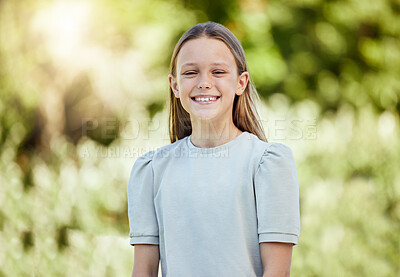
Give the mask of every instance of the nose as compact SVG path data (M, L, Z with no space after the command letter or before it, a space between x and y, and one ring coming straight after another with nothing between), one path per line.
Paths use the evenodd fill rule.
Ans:
M210 89L212 85L211 84L211 83L208 78L208 76L204 76L203 74L203 77L199 80L198 87L200 89Z
M201 89L207 89L211 88L211 84L207 82L201 82L203 83L199 83L198 88Z

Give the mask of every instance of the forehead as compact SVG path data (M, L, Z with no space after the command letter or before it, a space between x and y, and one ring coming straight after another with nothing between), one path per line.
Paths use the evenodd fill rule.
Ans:
M177 60L177 67L179 68L186 65L203 64L214 64L218 63L225 64L229 66L235 66L236 64L235 59L231 51L226 44L222 41L217 39L207 38L200 38L187 41L182 47L178 55Z

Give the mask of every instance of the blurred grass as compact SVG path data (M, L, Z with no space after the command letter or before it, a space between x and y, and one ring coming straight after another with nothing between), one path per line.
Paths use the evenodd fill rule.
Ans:
M167 124L168 67L173 47L182 33L195 23L210 20L222 23L229 27L241 41L246 51L251 75L263 100L260 110L269 141L280 141L292 147L295 156L300 182L302 233L293 255L292 276L398 276L400 272L400 134L399 126L400 96L400 5L398 1L383 0L366 3L360 0L342 1L207 1L200 5L197 1L108 1L47 1L43 0L17 1L0 1L0 246L0 276L129 276L133 261L133 248L129 245L126 194L126 187L131 167L139 155L168 143Z

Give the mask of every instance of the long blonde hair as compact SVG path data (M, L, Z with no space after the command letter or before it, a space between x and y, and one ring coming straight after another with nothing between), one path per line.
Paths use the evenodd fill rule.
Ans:
M244 51L240 43L231 31L222 25L214 22L198 23L188 30L179 40L174 49L170 65L170 74L176 77L176 62L178 54L184 43L190 40L205 37L221 40L229 47L235 59L237 66L238 74L248 71L247 64ZM236 127L242 131L246 131L254 134L261 140L267 142L267 140L256 109L255 100L259 102L259 96L250 78L246 88L241 95L235 95L232 112L233 122ZM190 135L192 131L190 116L186 111L181 104L180 99L175 97L171 87L170 89L169 135L171 143Z

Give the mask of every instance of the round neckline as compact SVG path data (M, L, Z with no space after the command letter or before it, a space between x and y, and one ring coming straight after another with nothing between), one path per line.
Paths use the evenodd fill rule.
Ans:
M195 151L204 153L217 152L221 151L226 150L231 147L238 142L248 134L248 132L247 131L243 131L243 132L233 139L221 145L214 147L208 148L198 147L193 144L190 139L191 137L191 135L187 136L187 145L190 150L194 150Z

